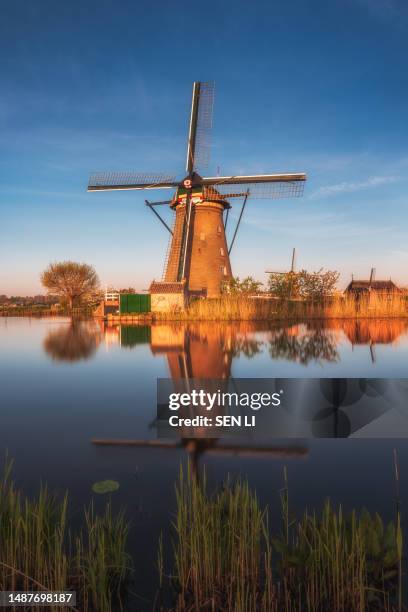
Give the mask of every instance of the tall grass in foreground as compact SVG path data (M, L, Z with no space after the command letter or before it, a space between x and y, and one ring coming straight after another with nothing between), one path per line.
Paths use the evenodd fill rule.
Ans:
M398 566L402 556L402 536L399 522L385 526L378 514L371 515L366 511L345 515L341 507L335 509L328 501L320 514L306 511L300 520L290 519L287 485L281 492L283 524L277 535L272 534L269 524L267 510L260 507L259 501L246 482L226 482L223 488L211 495L207 493L205 480L200 484L188 474L186 479L181 471L177 492L177 514L175 524L175 585L177 593L175 610L225 610L237 612L274 611L346 612L373 610L402 610L402 604L398 600L399 575Z
M96 516L92 506L85 513L85 527L80 533L72 536L67 525L67 497L58 502L45 488L41 488L38 498L31 500L23 497L10 479L12 463L7 460L0 486L0 591L22 590L61 591L71 590L77 592L77 602L75 608L82 611L95 610L103 612L121 608L120 597L128 574L129 560L125 550L128 527L122 515L114 517L109 503L103 516Z
M294 320L332 318L353 318L408 317L408 298L399 294L387 296L372 294L372 297L363 297L357 301L354 297L340 295L322 300L313 301L264 298L258 298L247 296L225 296L218 299L203 299L192 301L186 311L154 315L157 319L198 320L252 320L289 319Z
M261 577L262 567L270 569L271 553L267 533L267 521L265 511L261 510L255 494L251 493L247 483L238 483L234 486L228 485L213 497L207 497L204 487L198 485L190 475L184 480L182 472L177 490L177 511L176 530L177 534L176 555L176 573L180 589L178 609L220 609L249 611L253 609L256 602L264 600L266 605L272 600L266 584L262 584Z

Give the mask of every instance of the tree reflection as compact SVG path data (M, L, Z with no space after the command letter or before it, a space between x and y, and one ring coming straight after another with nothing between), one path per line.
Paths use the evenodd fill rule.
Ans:
M92 357L101 342L101 332L92 322L78 321L73 320L68 326L61 326L57 329L49 332L44 340L43 345L44 350L53 360L58 361L74 362L81 360L86 360Z
M333 363L339 361L339 354L336 347L337 343L336 337L331 332L320 327L313 329L303 329L297 325L295 331L291 328L286 328L275 332L269 343L269 353L272 359L285 359L306 365L312 361L323 361Z
M232 344L232 357L237 357L243 354L246 358L250 359L261 352L265 342L247 336L235 338Z

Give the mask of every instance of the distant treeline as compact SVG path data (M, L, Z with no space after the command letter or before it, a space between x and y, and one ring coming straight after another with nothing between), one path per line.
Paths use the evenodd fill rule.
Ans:
M9 296L2 294L4 295L0 295L0 306L14 306L41 305L50 306L50 305L58 303L58 297L50 295L21 296Z

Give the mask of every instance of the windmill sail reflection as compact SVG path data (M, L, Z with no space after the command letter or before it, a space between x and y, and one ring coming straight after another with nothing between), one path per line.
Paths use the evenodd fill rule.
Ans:
M225 385L225 390L232 380L231 371L233 360L242 355L251 358L260 353L266 343L262 332L259 337L250 335L263 330L261 325L246 322L244 323L198 323L188 324L176 323L156 324L151 327L150 347L153 354L165 356L174 391L180 393L188 391L191 379L205 380L206 390L211 392ZM217 438L208 438L206 430L199 427L182 427L179 431L180 439L172 443L164 440L92 440L97 445L124 445L163 448L184 448L189 454L193 470L197 474L199 459L204 453L235 456L300 457L305 456L308 452L305 447L294 444L289 446L280 444L257 444L247 440L232 443L224 442ZM214 414L222 414L222 408L218 407ZM183 416L193 416L188 413Z
M214 391L211 381L218 386L236 386L240 381L233 376L239 363L241 368L249 360L261 360L265 367L265 356L270 358L271 367L267 375L276 377L274 364L292 363L305 368L305 378L297 379L297 392L289 384L288 379L268 379L281 388L287 387L286 391L288 400L283 410L263 410L258 413L260 430L252 439L239 437L233 440L208 437L205 428L191 427L181 429L179 440L95 440L100 444L109 444L173 448L184 447L190 454L195 465L202 453L257 454L268 453L272 456L297 455L307 452L303 446L272 446L272 441L318 437L342 437L366 435L396 435L396 426L401 436L408 435L408 425L403 422L393 426L388 416L395 413L395 398L406 392L402 382L376 379L307 379L308 367L313 366L317 376L327 376L327 372L337 373L345 349L367 346L368 351L365 364L375 357L374 348L407 341L408 335L408 322L400 320L333 320L281 324L262 322L175 322L157 323L150 326L117 326L116 336L122 348L136 350L138 344L149 345L153 356L165 359L174 391L181 393L188 391L192 380L203 380L209 387L208 391ZM253 379L255 388L261 379ZM110 327L109 336L115 335ZM186 411L185 416L194 416ZM222 408L217 409L222 415Z
M242 353L250 358L260 352L263 341L252 338L247 334L255 327L250 324L213 324L203 323L186 325L161 325L152 327L151 349L153 353L166 355L174 391L178 393L189 392L191 380L201 381L200 386L204 391L212 393L219 390L227 390L231 377L232 360ZM305 448L294 447L280 447L252 445L246 441L236 444L222 444L219 438L208 437L208 427L182 427L180 431L181 443L189 454L194 472L197 472L199 457L205 453L254 456L303 456L307 452ZM213 408L212 417L223 415L223 408L219 406ZM189 417L195 416L188 410L183 410L180 416Z

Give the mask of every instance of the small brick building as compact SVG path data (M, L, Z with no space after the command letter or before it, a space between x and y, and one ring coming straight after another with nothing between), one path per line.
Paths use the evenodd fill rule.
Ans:
M178 312L185 309L187 302L187 298L186 285L185 281L179 282L159 282L153 281L150 286L149 290L151 298L151 312Z

